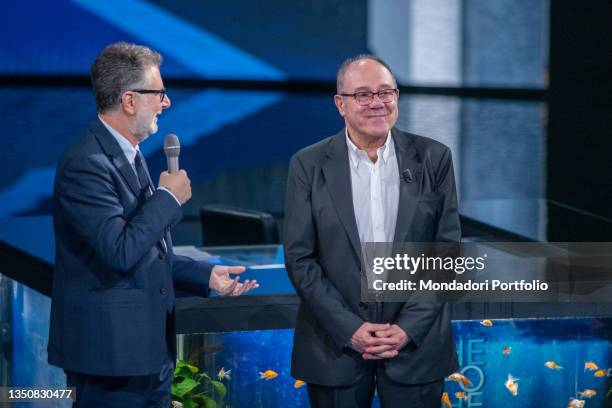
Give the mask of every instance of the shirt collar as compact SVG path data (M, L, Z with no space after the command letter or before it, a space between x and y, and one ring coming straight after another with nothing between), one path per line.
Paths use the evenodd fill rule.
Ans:
M367 160L367 161L371 162L365 151L357 147L348 136L348 130L349 129L345 128L345 133L346 141L349 153L349 157L352 165L356 168L358 168L361 161ZM391 131L389 131L385 144L377 149L378 157L383 159L383 161L386 165L389 159L393 157L392 153L394 153L394 144L393 139L391 135Z
M139 150L139 146L134 147L127 139L103 120L99 114L98 117L102 123L110 133L115 139L119 145L124 154L132 166L134 165L136 155Z

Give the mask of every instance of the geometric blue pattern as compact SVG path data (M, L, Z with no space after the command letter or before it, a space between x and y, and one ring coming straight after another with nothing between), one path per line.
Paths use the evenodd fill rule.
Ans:
M284 73L213 34L160 8L141 0L108 0L104 1L90 0L71 0L75 3L132 36L142 41L188 68L198 76L211 79L244 79L281 80L285 77Z

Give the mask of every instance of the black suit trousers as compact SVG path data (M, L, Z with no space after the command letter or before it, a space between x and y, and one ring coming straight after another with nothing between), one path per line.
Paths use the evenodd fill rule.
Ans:
M75 389L75 398L72 408L95 408L103 406L117 408L168 408L171 403L171 396L170 391L173 378L173 365L169 355L159 374L136 376L98 376L79 373L65 370L67 378L67 386Z
M347 387L330 387L308 384L308 396L312 408L371 408L375 390L377 391L381 408L439 408L441 404L441 397L444 386L444 379L423 384L401 384L393 381L384 372L383 361L372 361L357 383Z

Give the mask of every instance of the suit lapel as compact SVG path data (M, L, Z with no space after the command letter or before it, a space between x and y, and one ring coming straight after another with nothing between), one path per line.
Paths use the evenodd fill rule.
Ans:
M326 155L326 161L322 168L329 193L338 216L348 236L357 257L360 258L361 251L359 237L355 217L353 202L348 152L345 139L345 132L344 129L331 139Z
M118 143L102 123L99 119L95 119L89 127L99 142L102 149L106 155L110 156L112 164L117 168L135 195L139 196L140 192L140 188L138 180L133 168L123 153Z
M421 190L423 173L422 164L418 162L418 155L411 138L394 128L392 128L392 135L395 144L400 180L398 212L394 237L394 242L403 242L410 238L410 229L416 210Z
M95 119L89 127L97 139L104 153L109 156L112 163L119 171L135 195L140 198L141 189L139 181L134 169L125 156L119 145L115 139L106 128L99 119ZM170 232L166 231L163 238L158 243L162 252L165 252L165 248L172 248ZM153 186L146 163L143 159L143 165L146 171L148 179L152 188ZM163 239L166 244L164 249Z

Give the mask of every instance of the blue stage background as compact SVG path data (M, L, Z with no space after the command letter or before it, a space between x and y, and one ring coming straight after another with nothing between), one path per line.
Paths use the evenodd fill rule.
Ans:
M333 85L338 64L348 56L371 51L390 61L402 85L542 90L547 88L548 0L460 0L443 7L432 2L394 0L341 2L328 0L286 2L273 0L261 4L248 1L164 1L27 0L5 3L0 34L5 39L0 54L0 77L6 78L0 89L0 108L4 114L0 128L8 145L0 153L5 170L0 176L0 217L51 213L50 198L56 163L62 151L84 131L95 115L94 99L86 83L90 64L105 45L120 40L149 45L164 54L162 73L167 83L178 80L266 81L279 84L307 81ZM160 117L160 131L142 146L154 174L166 167L161 149L163 134L178 133L184 146L180 162L192 178L194 197L185 209L185 219L173 234L178 244L201 243L197 216L200 206L214 202L268 211L282 224L287 163L294 151L341 130L342 122L333 104L332 91L249 91L190 86L167 86L173 106ZM545 198L546 136L546 104L542 101L510 101L476 98L405 94L400 98L400 128L440 140L452 147L461 200L470 216L532 238L541 238L544 219L538 200Z

